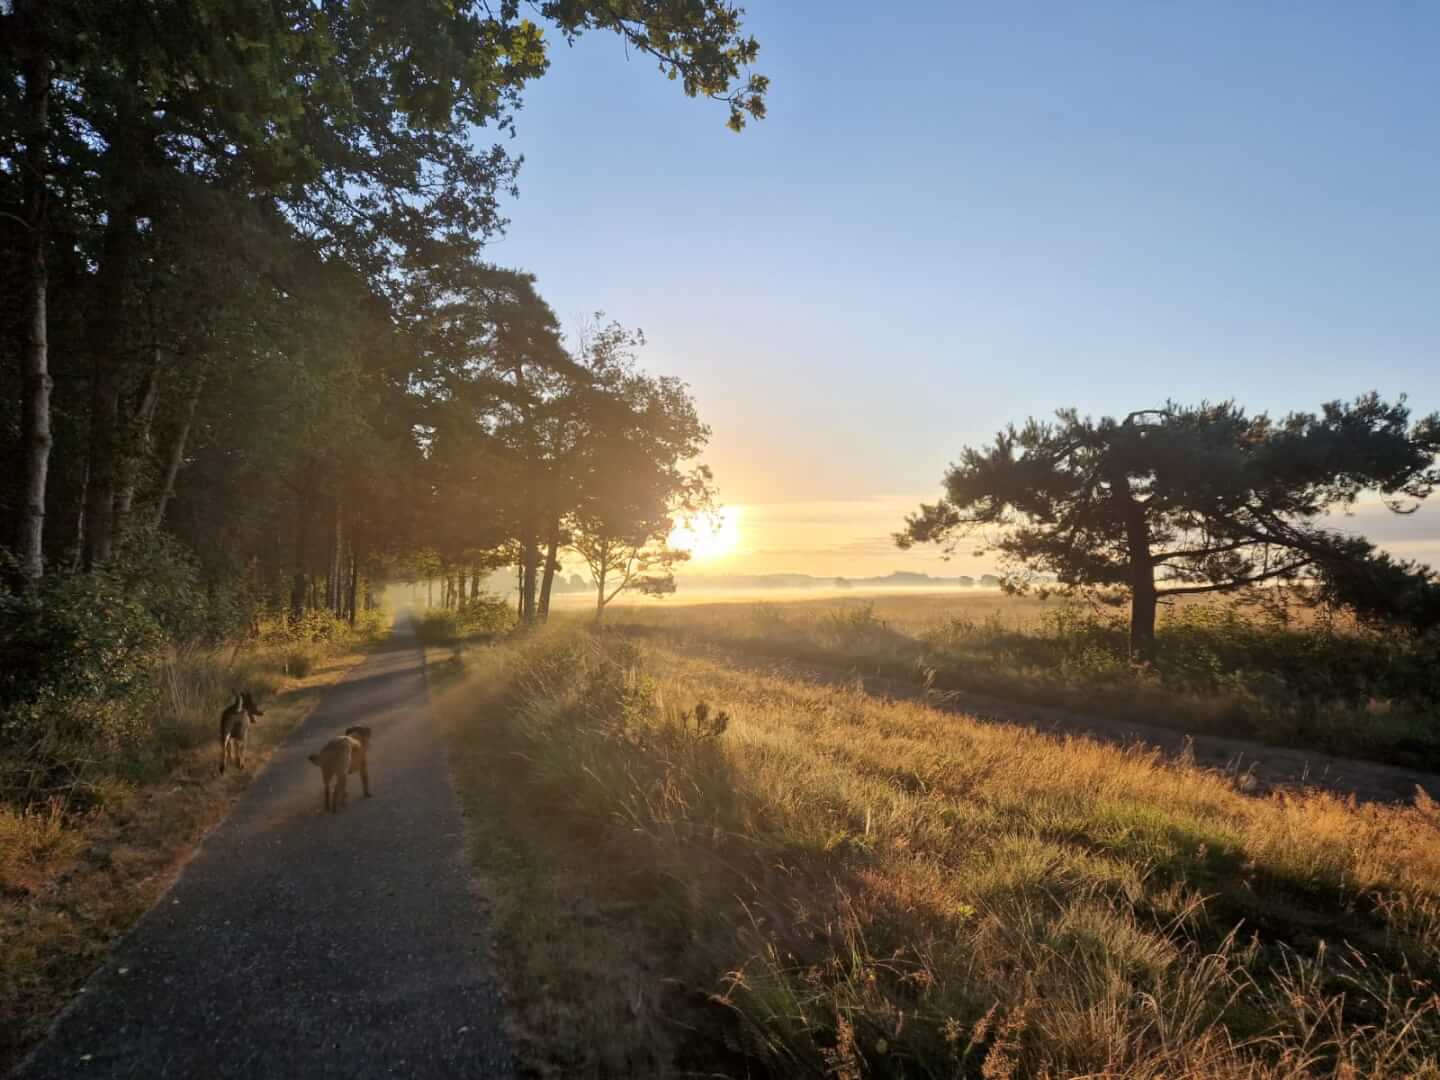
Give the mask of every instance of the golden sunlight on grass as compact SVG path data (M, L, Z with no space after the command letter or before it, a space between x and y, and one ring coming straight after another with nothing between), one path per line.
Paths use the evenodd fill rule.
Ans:
M670 548L688 551L693 561L717 561L735 553L740 541L741 507L723 507L711 514L701 515L680 521L667 538Z
M521 1049L536 1069L587 1075L757 1074L808 1076L1155 1077L1238 1080L1439 1077L1440 815L1426 797L1409 806L1364 806L1309 790L1251 798L1225 775L1163 760L1158 754L986 723L914 702L877 699L853 683L830 684L736 669L723 652L700 659L655 643L560 628L446 663L437 705L454 726L457 785L469 811Z

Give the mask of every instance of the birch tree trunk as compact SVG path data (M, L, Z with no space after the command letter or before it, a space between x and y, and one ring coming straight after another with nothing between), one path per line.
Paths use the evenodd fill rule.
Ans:
M51 78L48 57L31 54L23 64L25 141L22 186L28 229L25 239L24 349L22 359L22 395L21 410L23 478L16 541L21 576L30 587L40 582L44 572L43 536L51 442L50 397L53 381L48 371L48 278L46 256L47 182Z

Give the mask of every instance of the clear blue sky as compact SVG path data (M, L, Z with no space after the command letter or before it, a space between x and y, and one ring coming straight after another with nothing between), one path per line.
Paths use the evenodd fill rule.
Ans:
M489 250L493 260L530 269L567 326L597 307L648 332L647 366L687 378L716 434L711 457L728 500L743 504L932 494L955 451L1009 421L1064 405L1113 414L1165 400L1234 397L1257 409L1312 408L1329 397L1408 391L1419 412L1440 406L1440 4L1392 3L861 4L828 0L751 0L748 27L762 42L760 69L773 78L769 118L737 136L725 130L722 106L691 99L611 38L596 35L573 49L556 43L552 71L529 92L514 146L527 156L507 235Z

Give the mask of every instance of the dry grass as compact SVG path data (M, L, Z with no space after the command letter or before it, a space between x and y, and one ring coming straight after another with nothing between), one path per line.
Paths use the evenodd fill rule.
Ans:
M456 767L495 911L500 953L522 1044L535 1067L566 1075L772 1074L829 1076L1440 1077L1440 811L1426 800L1409 807L1360 807L1317 792L1258 799L1238 793L1226 777L1131 751L974 721L911 702L878 702L859 690L757 675L653 646L594 638L570 627L516 646L474 651L438 703L456 725ZM728 716L723 734L696 731L699 701Z
M628 607L615 610L609 624L635 636L716 646L725 651L861 670L942 690L972 691L1019 702L1057 706L1104 720L1165 725L1185 731L1235 737L1431 770L1440 768L1440 728L1434 723L1440 692L1438 645L1367 631L1294 602L1286 592L1275 593L1266 603L1189 598L1163 609L1159 625L1160 654L1154 666L1135 666L1128 660L1123 610L988 592L859 597L782 603Z
M308 675L296 679L282 674L295 648L196 650L172 655L159 670L162 706L145 741L70 792L70 800L24 810L0 804L0 1073L43 1034L52 1017L100 963L113 941L150 908L209 829L219 822L273 749L312 709L325 689L361 658L353 644L333 651L306 649ZM246 771L218 776L217 720L230 690L237 685L257 692L266 716L250 729Z

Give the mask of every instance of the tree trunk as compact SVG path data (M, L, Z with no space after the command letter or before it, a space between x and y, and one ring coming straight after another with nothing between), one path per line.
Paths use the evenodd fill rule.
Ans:
M521 582L522 595L521 600L521 617L523 622L532 622L536 619L537 577L539 558L539 545L535 534L532 529L524 540Z
M1157 591L1154 578L1155 567L1145 506L1134 499L1128 475L1121 468L1108 477L1118 516L1124 523L1128 561L1128 583L1132 592L1130 638L1130 653L1133 662L1150 663L1156 658L1155 626L1157 606Z
M302 489L297 504L297 525L295 559L290 602L292 622L297 623L304 617L308 587L308 558L310 509L309 486L308 481Z
M158 529L163 522L168 503L173 496L179 471L183 461L185 448L201 396L204 380L204 375L197 375L186 401L180 424L167 454L162 482L152 522L153 526Z
M1130 631L1130 646L1132 659L1146 664L1155 661L1157 650L1156 636L1157 594L1153 578L1153 568L1146 564L1143 568L1143 574L1137 572L1132 581L1132 605Z
M121 361L125 334L124 299L132 258L136 220L129 192L121 192L107 222L97 276L96 312L88 327L87 345L92 365L89 426L89 483L86 505L85 568L94 569L108 561L113 548Z
M481 567L477 564L471 567L471 575L470 598L472 603L478 600L480 595L480 583Z
M48 280L46 256L47 189L51 77L48 56L30 55L23 61L25 137L22 170L22 191L26 212L24 320L25 341L22 362L22 387L21 420L23 477L16 540L20 576L31 587L41 580L44 570L43 539L49 460L52 444L50 420L50 397L53 381L48 371Z
M353 630L357 619L357 602L359 586L358 561L352 546L350 551L349 566L348 615L349 624Z
M144 459L150 454L152 422L159 402L160 349L155 345L150 367L147 369L136 408L127 425L117 467L117 481L113 510L115 537L122 540L128 530L139 473Z
M465 608L467 599L467 569L462 563L457 568L456 572L457 584L457 609L462 610Z
M559 521L556 517L550 523L547 530L547 542L539 604L540 617L542 621L548 619L554 578L558 568L559 528Z
M333 495L332 506L333 510L329 554L329 567L327 581L326 603L330 612L338 618L342 613L344 553L343 500L341 489L337 486Z
M1156 654L1155 626L1157 607L1157 591L1154 579L1154 567L1147 524L1142 507L1129 498L1127 482L1125 496L1129 506L1126 511L1125 522L1129 555L1129 573L1132 596L1130 634L1130 649L1132 662L1152 663Z
M598 570L595 574L597 599L595 621L598 626L602 618L606 602L605 593L608 564L608 552L602 546L601 553L602 557L598 562ZM592 568L596 566L596 563L592 563Z
M85 506L87 499L89 477L87 462L82 473L82 477L76 514L76 526L71 571L77 573L82 569L83 562L85 527Z

